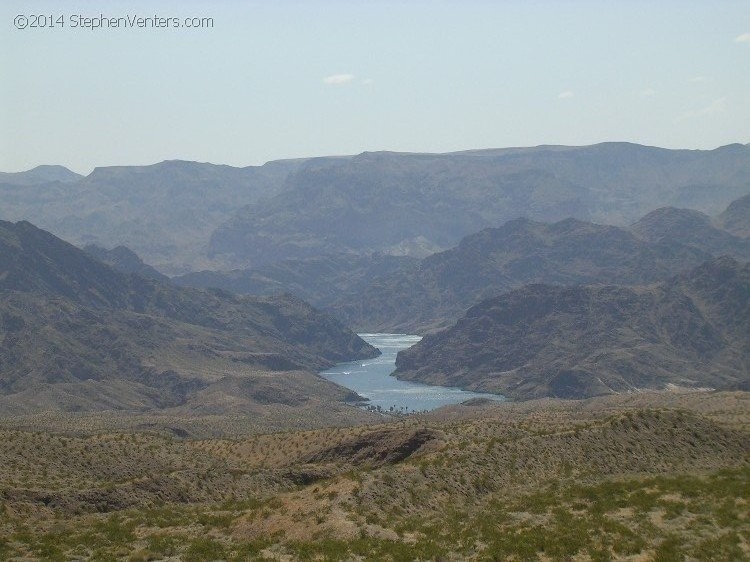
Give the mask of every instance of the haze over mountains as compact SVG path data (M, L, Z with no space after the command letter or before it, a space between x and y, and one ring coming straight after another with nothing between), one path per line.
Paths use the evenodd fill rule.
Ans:
M207 242L213 230L229 218L237 208L281 191L286 175L299 164L293 161L272 162L264 166L243 168L183 161L167 161L149 166L124 166L97 168L86 177L64 183L30 172L0 176L0 194L3 199L2 220L27 220L77 245L93 244L109 248L125 244L148 262L166 272L192 270L205 259Z
M0 202L0 562L750 562L750 2L437 1L35 1L0 1Z
M476 151L442 155L382 153L276 162L244 169L169 160L155 166L102 168L83 178L54 166L0 177L0 191L8 202L3 213L36 215L80 244L87 242L84 252L27 222L3 223L2 372L0 406L26 412L42 409L170 408L218 411L267 403L296 404L355 398L309 375L333 363L377 353L349 330L436 334L400 359L400 373L413 379L503 393L521 399L543 396L579 397L671 383L693 386L741 387L747 376L741 330L710 333L720 321L713 309L743 311L742 286L718 305L698 291L668 300L685 287L653 289L675 276L726 255L742 262L750 260L750 146L732 145L709 151L674 151L618 142L584 147L545 147ZM532 331L506 345L479 311L528 306L542 301L541 324L565 331L572 315L586 326L570 330L571 341ZM636 329L644 357L630 354L630 343L615 342L602 364L594 362L587 344L603 331L609 334L624 317ZM663 329L671 321L694 327L710 341L694 340L691 327L679 345ZM165 271L253 264L245 269L196 271L169 279L150 263ZM551 304L561 299L591 303L560 318ZM682 369L678 356L685 350L704 350L709 356L697 356L695 369ZM529 362L510 367L501 362L505 356L527 357ZM435 340L451 357L424 351ZM524 316L518 313L512 332L517 336ZM619 310L611 324L604 318L610 309ZM695 310L679 309L695 297ZM470 336L458 328L471 324ZM481 329L466 319L478 317Z
M364 153L358 156L271 162L263 166L242 168L175 161L146 166L98 168L84 178L36 173L6 174L0 177L0 195L3 199L3 220L28 220L77 245L94 244L108 248L125 244L151 265L168 275L200 270L256 267L288 258L316 257L322 254L366 254L374 252L420 257L455 245L462 237L519 217L550 223L570 217L607 224L627 225L656 208L667 206L686 207L713 215L750 190L750 147L736 144L709 151L671 150L621 143L607 143L583 147L541 146L536 148L487 150L445 154Z
M71 183L82 179L85 177L72 171L63 166L55 165L40 165L30 170L14 173L0 172L0 184L13 185L35 185L54 182L67 183Z
M96 259L124 273L132 273L137 274L143 277L154 279L168 283L170 282L170 278L161 273L151 266L145 263L140 257L127 247L123 246L118 246L109 250L92 244L84 247L83 250Z
M289 177L284 191L271 198L246 207L212 235L210 249L214 255L228 255L255 266L289 257L303 257L332 252L362 252L407 253L420 257L433 250L452 246L463 237L486 227L495 227L518 216L543 221L556 221L570 217L610 224L627 224L656 208L669 205L692 208L713 214L722 210L732 200L749 192L750 148L735 144L711 151L674 151L621 143L606 143L584 147L548 147L477 151L439 155L384 153L366 153L347 159L309 160Z
M713 219L700 212L686 209L662 208L648 214L628 228L602 225L573 219L566 219L552 224L523 219L513 220L498 228L488 228L464 238L457 246L421 259L375 254L355 257L345 254L303 259L290 259L256 268L225 273L201 272L174 278L177 284L200 287L215 287L246 294L272 294L289 291L330 312L347 324L360 331L428 332L450 325L471 306L483 299L529 283L577 284L584 283L615 283L632 285L655 282L696 266L713 257L728 255L741 260L750 259L750 239L733 235L717 226L728 211ZM739 214L734 222L739 228L750 223ZM734 202L727 209L738 207Z
M717 217L717 223L720 227L737 236L746 237L750 237L750 194L749 194L733 202L728 206L726 210Z
M214 271L202 271L175 277L171 280L177 285L204 288L219 288L241 294L271 295L286 292L290 292L322 309L329 307L342 298L342 294L361 294L375 279L415 268L419 262L417 258L406 256L393 256L376 253L362 256L347 254L329 254L303 259L288 259L256 268L226 272Z

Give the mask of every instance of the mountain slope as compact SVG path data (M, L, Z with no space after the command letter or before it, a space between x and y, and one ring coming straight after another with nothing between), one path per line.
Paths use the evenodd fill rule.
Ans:
M144 277L158 280L162 282L170 282L169 278L161 273L151 266L145 263L138 255L128 248L124 246L118 246L110 250L94 245L87 245L82 249L89 255L123 273L134 273Z
M745 196L732 202L717 218L717 223L720 227L736 236L747 238L750 237L750 194Z
M664 242L677 242L715 256L725 254L740 259L746 260L750 259L750 240L738 237L725 230L716 227L709 216L697 211L669 207L658 209L650 213L632 225L629 230L643 240L659 243ZM742 201L741 199L732 203L729 208Z
M698 211L668 207L652 211L627 229L570 219L548 224L522 219L511 221L499 228L490 228L464 238L456 247L432 255L405 269L373 278L369 285L355 291L342 291L338 300L325 306L347 324L368 331L430 331L450 325L467 309L481 300L528 283L546 283L550 284L613 283L631 285L655 282L696 266L709 258L725 255L744 261L750 260L750 240L736 236L716 226L721 221ZM730 204L729 208L739 208L744 198Z
M321 399L343 398L347 394L333 385L321 384L311 373L283 374L293 371L319 370L341 360L374 356L377 351L339 323L296 298L285 296L262 298L239 297L223 292L178 288L135 275L125 275L99 262L73 246L28 223L0 223L0 393L8 397L0 402L0 409L24 401L27 410L46 409L160 408L194 402L194 407L201 408L195 394L202 391L215 408L222 408L210 390L218 383L225 398L224 407L252 398L259 385L276 389L275 401L285 402L285 393L298 395L297 400L304 402L304 392L314 390ZM279 380L290 379L287 390L276 382L261 383L268 373L278 373Z
M712 257L726 255L743 260L750 259L750 242L717 227L708 216L698 211L668 207L654 210L627 229L568 219L552 224L520 219L466 237L455 247L419 260L403 256L341 254L302 259L288 259L246 270L192 273L174 279L176 284L200 287L215 287L244 294L275 294L288 291L332 312L349 325L365 331L396 331L423 332L450 325L467 309L481 300L528 283L553 283L557 284L600 283L638 284L658 281L695 266Z
M376 278L402 271L406 271L415 266L418 260L407 256L393 256L380 254L362 255L342 254L344 255L326 255L304 259L289 259L252 269L223 272L209 271L195 272L171 279L176 285L203 288L217 288L240 294L269 295L284 293L291 293L320 308L325 308L339 299L342 293L356 294L362 291Z
M518 400L546 396L576 398L647 388L663 388L669 384L694 387L734 388L750 386L750 264L741 265L730 258L719 258L666 282L651 287L631 288L611 286L556 287L545 285L531 285L485 301L471 308L452 328L425 338L418 344L398 354L396 376L410 380L501 393Z

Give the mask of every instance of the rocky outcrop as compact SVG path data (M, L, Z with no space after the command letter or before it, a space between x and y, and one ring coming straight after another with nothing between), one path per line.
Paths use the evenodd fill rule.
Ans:
M342 463L354 465L363 465L378 466L397 463L418 454L428 446L438 446L441 440L441 435L438 431L424 428L405 431L389 429L373 431L355 437L338 445L318 452L303 461L309 463Z

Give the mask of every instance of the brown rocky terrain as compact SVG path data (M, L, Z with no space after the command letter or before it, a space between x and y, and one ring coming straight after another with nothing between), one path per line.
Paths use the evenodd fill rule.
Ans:
M416 346L398 353L395 376L409 380L500 393L517 400L541 397L578 398L650 388L664 388L668 385L719 388L747 388L750 381L748 369L750 322L750 265L721 257L663 283L644 287L530 285L475 305L453 327L422 339Z
M296 298L284 295L263 298L239 297L225 292L178 288L155 280L118 272L50 234L27 223L0 223L0 415L60 409L68 411L127 409L143 410L181 407L214 412L270 403L298 407L309 401L327 402L357 398L347 391L320 379L313 373L343 360L376 356L377 351L337 321Z

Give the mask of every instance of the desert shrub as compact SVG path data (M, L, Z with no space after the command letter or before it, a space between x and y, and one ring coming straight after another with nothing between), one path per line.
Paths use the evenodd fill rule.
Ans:
M746 555L740 545L741 542L740 538L736 532L732 531L718 536L706 539L700 542L693 551L693 556L699 560L740 560Z
M39 555L41 559L55 562L56 561L63 561L67 559L61 547L52 540L51 540L46 536L40 540L35 549L35 553Z
M213 539L204 537L195 539L191 542L185 551L182 558L185 562L208 562L226 559L226 550L223 544Z
M233 544L228 554L227 559L230 562L246 562L251 560L262 559L261 551L269 545L268 541L264 541L256 541Z
M148 539L148 549L149 551L162 556L172 556L176 554L179 545L182 541L177 537L164 534L159 534L153 535Z
M133 530L135 526L133 522L126 522L118 515L113 515L104 521L98 522L93 525L93 530L101 534L107 542L113 545L127 544L135 540L135 536Z
M683 562L685 559L685 554L681 546L681 541L679 537L669 535L657 547L653 558L654 562Z

